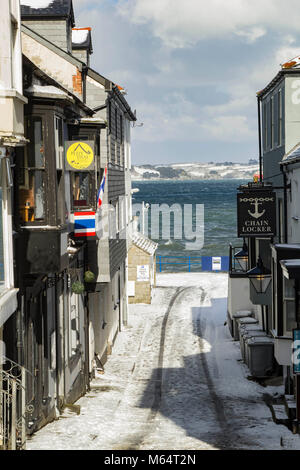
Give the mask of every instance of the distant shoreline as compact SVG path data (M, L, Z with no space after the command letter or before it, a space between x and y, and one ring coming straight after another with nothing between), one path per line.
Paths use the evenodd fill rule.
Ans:
M237 181L241 180L245 181L250 179L246 178L242 178L238 177L239 178L193 178L189 179L175 178L159 178L141 179L131 178L132 183L133 182L157 182L161 181L162 182L167 181L171 181L175 182L178 181L182 182L199 181L212 181L210 182L219 181L232 181L237 180Z

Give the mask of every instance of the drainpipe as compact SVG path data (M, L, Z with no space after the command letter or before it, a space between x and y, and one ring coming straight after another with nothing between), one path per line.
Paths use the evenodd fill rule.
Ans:
M83 101L85 105L87 101L87 84L86 86L88 71L89 69L90 68L85 65L84 64L82 68L83 82Z
M257 96L258 116L258 128L259 148L259 169L260 181L262 184L263 178L263 171L262 164L263 166L262 157L262 145L261 126L261 100L259 96Z
M283 176L283 180L284 198L284 243L288 243L288 226L287 207L287 177L286 173L284 169L284 165L280 165L280 168L282 172Z

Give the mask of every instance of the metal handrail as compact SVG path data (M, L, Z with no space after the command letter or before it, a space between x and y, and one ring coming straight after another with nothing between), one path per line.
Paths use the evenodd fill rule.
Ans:
M200 270L202 267L202 262L203 256L199 257L195 256L190 256L184 257L180 256L160 255L158 255L157 258L156 264L159 268L159 271L162 272L162 268L165 266L188 266L188 272L191 272L191 268L197 266L198 266ZM181 260L185 260L185 262L177 262L163 261L166 260L170 260L168 259ZM202 261L195 262L193 261L196 260L200 260ZM220 258L225 258L221 256L220 256Z

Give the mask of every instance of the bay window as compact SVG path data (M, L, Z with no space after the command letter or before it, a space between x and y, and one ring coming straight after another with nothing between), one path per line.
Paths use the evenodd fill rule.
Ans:
M296 317L296 308L295 283L294 279L288 279L285 277L283 277L283 318L284 336L291 336L293 328L297 328Z
M42 117L35 116L27 120L27 134L30 141L24 152L22 166L20 169L19 188L20 186L19 199L20 218L22 222L44 221L45 217L45 200L46 196L45 183L45 164L44 141L44 125Z
M90 206L91 202L91 189L90 191L91 183L91 178L90 173L86 172L71 172L71 184L72 194L73 208L75 209L82 208L86 208Z
M49 226L56 227L65 225L67 214L65 195L64 148L64 121L58 110L51 107L36 105L28 110L28 114L25 118L25 130L28 143L16 160L17 168L18 187L16 196L17 212L19 216L19 224L26 226Z

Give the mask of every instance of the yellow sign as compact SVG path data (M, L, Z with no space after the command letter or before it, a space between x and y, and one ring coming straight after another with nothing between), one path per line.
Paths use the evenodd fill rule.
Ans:
M94 160L94 152L91 146L85 142L76 142L71 145L67 151L67 155L66 156L68 164L74 169L79 171L88 169L93 164Z

